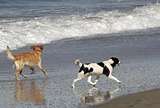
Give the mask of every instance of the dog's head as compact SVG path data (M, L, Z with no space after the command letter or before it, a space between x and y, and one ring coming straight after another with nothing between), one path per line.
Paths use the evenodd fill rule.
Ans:
M33 51L38 51L42 52L43 50L43 45L41 44L35 44L37 45L33 45L32 44L31 49L33 49Z
M114 68L117 64L119 65L120 64L120 60L116 57L112 57L110 58L111 62L111 64Z
M74 62L74 64L79 65L80 64L80 60L78 59L77 58Z

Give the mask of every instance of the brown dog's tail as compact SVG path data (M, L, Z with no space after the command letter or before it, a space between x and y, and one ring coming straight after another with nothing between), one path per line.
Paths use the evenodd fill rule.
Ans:
M79 59L76 59L74 62L74 64L78 65L80 68L82 65L82 64Z
M9 59L14 60L15 60L15 58L11 51L10 50L9 46L7 46L6 52Z

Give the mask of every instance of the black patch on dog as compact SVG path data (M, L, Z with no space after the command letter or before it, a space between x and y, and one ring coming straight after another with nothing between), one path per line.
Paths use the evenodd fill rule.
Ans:
M109 69L105 66L103 69L103 74L107 76L108 77L110 73Z
M111 58L114 62L114 63L110 65L114 68L119 62L119 59L115 57L111 57Z
M96 64L98 64L98 65L104 68L105 66L106 65L102 62Z
M82 64L82 66L80 68L79 72L83 71L84 69L84 64Z
M108 68L106 67L108 66L104 66L106 65L102 62L98 63L97 64L103 68L103 74L107 76L109 76L110 72Z
M84 66L84 65L83 63L79 71L79 72L84 71L84 74L88 73L93 72L93 68L88 69L90 68Z
M112 67L114 68L116 65L116 63L111 64Z

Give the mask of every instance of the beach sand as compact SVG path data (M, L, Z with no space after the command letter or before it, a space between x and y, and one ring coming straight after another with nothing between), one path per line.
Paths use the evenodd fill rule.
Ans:
M159 104L158 105L159 90L156 90L135 95L128 95L133 93L159 88L160 88L159 81L160 76L159 72L160 68L160 34L157 30L157 32L152 32L145 34L145 32L133 33L124 33L128 35L122 36L117 36L105 37L97 38L71 39L67 39L54 42L44 46L43 63L44 67L48 70L49 78L45 79L42 73L37 70L36 74L29 74L32 72L28 69L24 69L24 73L30 77L22 81L15 81L14 70L12 67L12 62L7 59L4 52L0 54L0 107L11 108L78 108L92 107L101 108L109 107L116 108L142 108L146 108L149 106L153 108L152 105L158 108ZM114 74L118 79L122 81L122 84L120 85L113 81L102 76L95 88L93 88L84 80L77 83L74 91L71 86L73 80L76 76L79 68L72 63L77 57L83 62L99 62L110 58L112 56L117 56L121 61L121 65L115 68ZM24 47L26 48L19 49L14 52L29 50L29 47ZM118 96L127 95L127 96L120 97Z
M160 99L160 91L159 89L155 89L157 90L154 90L143 92L138 93L125 96L120 97L110 101L110 102L99 105L94 106L90 106L90 107L95 108L159 108L160 106L159 97Z

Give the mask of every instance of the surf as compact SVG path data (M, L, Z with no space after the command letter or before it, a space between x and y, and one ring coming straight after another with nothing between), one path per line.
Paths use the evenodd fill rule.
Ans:
M108 34L117 33L125 31L136 30L144 30L144 29L160 27L160 5L158 4L151 4L153 5L144 6L136 8L131 10L123 11L118 10L106 11L100 11L96 13L79 14L69 15L64 15L56 17L57 16L50 16L36 17L28 19L28 20L21 18L6 19L0 20L0 51L2 51L7 48L5 47L8 45L13 49L14 49L25 46L29 44L38 43L49 43L53 41L69 38L90 37L97 34Z

